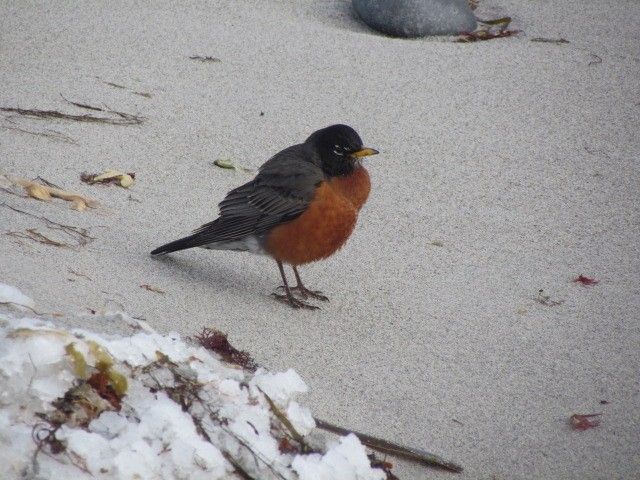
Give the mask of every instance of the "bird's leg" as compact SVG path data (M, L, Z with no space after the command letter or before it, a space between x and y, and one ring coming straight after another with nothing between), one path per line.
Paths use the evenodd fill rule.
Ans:
M297 286L289 289L297 292L304 298L312 297L322 301L326 301L330 300L319 291L314 291L310 290L305 287L297 270L296 266L292 265L293 270L297 281Z
M271 293L275 298L280 301L289 304L293 308L302 308L314 310L319 309L319 307L313 306L295 298L292 294L285 275L283 266L281 261L276 260L279 269L283 280L283 287L286 294L280 295L282 294Z

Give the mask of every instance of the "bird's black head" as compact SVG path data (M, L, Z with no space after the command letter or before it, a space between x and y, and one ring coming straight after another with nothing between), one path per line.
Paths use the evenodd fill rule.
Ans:
M318 153L322 168L326 175L331 176L345 175L351 173L361 165L361 161L363 157L380 153L373 149L364 147L361 138L355 130L347 125L338 124L324 128L313 133L305 142Z

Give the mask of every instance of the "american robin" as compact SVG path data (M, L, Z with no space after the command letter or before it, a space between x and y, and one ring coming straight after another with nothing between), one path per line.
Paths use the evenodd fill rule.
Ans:
M365 148L358 133L349 126L337 124L316 131L303 143L289 147L276 154L259 168L259 172L253 180L229 192L219 206L220 213L217 219L198 228L190 235L157 248L150 254L159 255L194 247L221 250L248 251L252 253L269 255L276 260L283 282L284 294L273 294L275 298L295 308L318 309L293 296L293 291L305 300L310 297L326 301L321 292L308 290L304 285L297 270L298 266L329 257L343 246L354 229L359 211L367 199L370 191L369 172L361 165L363 157L380 153L372 148ZM291 264L297 283L296 287L289 287L282 263Z

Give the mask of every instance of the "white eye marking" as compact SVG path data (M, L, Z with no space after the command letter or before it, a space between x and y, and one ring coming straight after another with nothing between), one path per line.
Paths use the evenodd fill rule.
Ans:
M344 155L344 151L343 147L342 147L338 145L334 145L334 153L337 155L343 156Z

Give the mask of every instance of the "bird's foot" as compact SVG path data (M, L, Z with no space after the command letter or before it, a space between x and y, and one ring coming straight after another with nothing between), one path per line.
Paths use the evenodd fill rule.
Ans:
M276 299L281 302L285 303L295 309L300 309L319 310L319 307L311 305L301 300L296 299L293 295L289 294L280 294L272 293L271 295Z
M290 291L296 293L304 299L311 297L323 301L329 301L329 298L323 295L321 291L314 291L307 289L304 285L299 285L294 287L290 287ZM285 286L279 286L277 290L285 290Z

